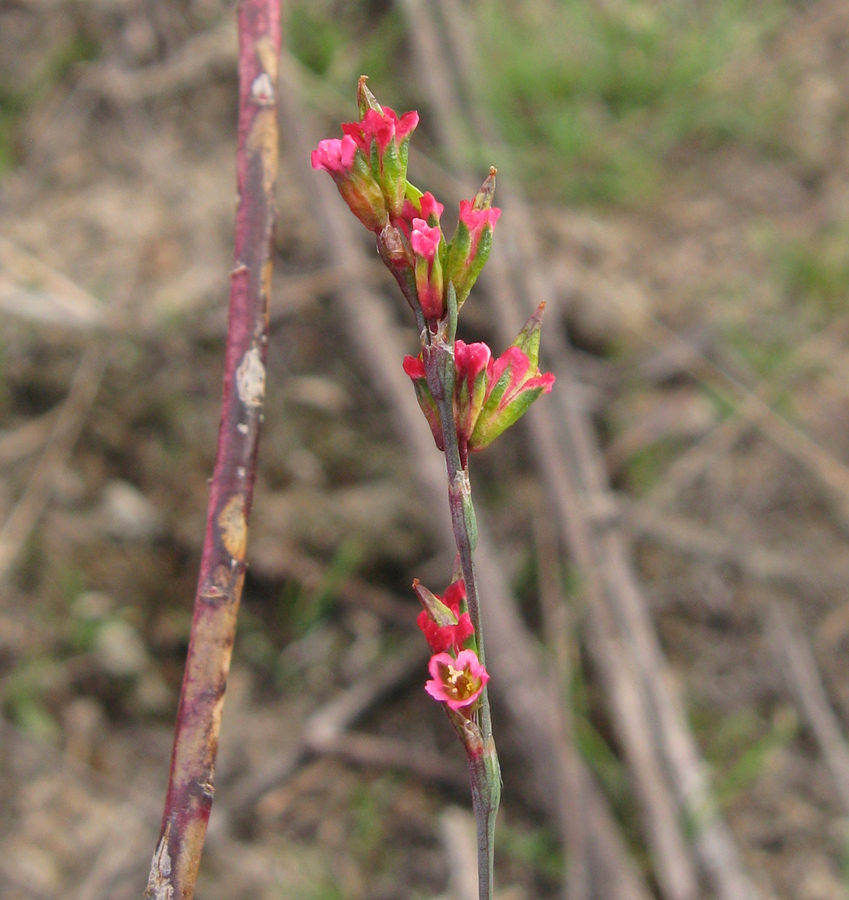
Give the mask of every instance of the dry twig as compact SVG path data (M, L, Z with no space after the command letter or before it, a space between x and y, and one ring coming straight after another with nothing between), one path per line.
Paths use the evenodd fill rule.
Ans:
M842 565L836 566L827 560L819 560L816 567L808 560L788 551L772 550L723 533L716 528L706 527L683 516L659 511L643 503L625 504L620 499L620 506L624 506L623 522L635 535L656 541L680 553L729 565L747 577L765 582L806 589L815 588L820 589L835 588L846 584L849 568Z
M572 680L575 664L571 658L570 645L574 637L570 614L558 581L559 553L559 539L547 510L535 518L535 533L540 589L540 598L545 632L551 659L550 693L563 713L559 719L561 745L568 748L565 754L568 766L569 796L576 800L562 828L568 866L565 874L566 900L587 900L590 896L589 861L587 842L587 831L582 812L582 776L576 744L571 699L567 692Z
M280 38L279 4L274 0L243 0L238 12L239 34L239 113L237 163L239 205L236 218L236 263L231 275L230 318L226 347L222 412L188 655L179 706L170 775L159 842L153 858L145 900L192 900L213 794L213 772L238 610L245 574L245 556L265 387L265 367L275 219L274 196L277 161L276 83Z
M694 377L709 382L732 403L737 402L734 413L672 465L661 483L655 490L653 499L657 502L671 498L696 477L720 455L728 451L748 426L755 427L778 447L812 473L824 489L824 500L835 505L842 522L849 522L849 469L808 434L777 413L769 404L769 399L778 392L779 385L764 381L751 390L724 368L711 360L682 337L655 320L654 326L658 342L679 346L696 361L691 371ZM811 353L829 334L816 333L798 348L792 357L797 360Z
M409 678L426 659L426 647L417 639L408 643L397 653L368 669L358 681L336 695L327 703L311 714L304 724L299 739L283 754L278 755L265 766L248 774L233 786L230 793L229 812L237 820L244 820L264 794L289 778L309 752L326 754L332 751L336 742L342 740L347 728L379 701ZM352 753L357 752L352 740L348 745ZM359 749L364 748L365 742L360 740ZM345 756L345 747L340 751Z
M838 720L831 706L815 660L798 624L794 622L788 609L779 600L773 600L766 612L766 633L780 671L801 715L819 745L844 811L849 815L849 749Z
M5 581L30 535L47 507L52 489L68 458L79 436L97 392L108 360L108 347L98 343L90 346L84 353L76 371L68 393L51 428L48 440L22 495L0 530L0 583Z

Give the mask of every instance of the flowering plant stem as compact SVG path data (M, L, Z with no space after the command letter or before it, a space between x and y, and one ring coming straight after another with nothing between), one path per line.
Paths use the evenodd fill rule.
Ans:
M236 218L235 264L232 271L221 417L189 647L177 718L169 780L159 841L153 859L144 900L192 900L214 791L213 778L223 703L246 565L247 526L252 499L265 388L265 367L275 218L274 197L277 157L276 85L280 37L279 0L242 0L238 10L239 50L239 107L237 149L237 183L239 202Z
M458 314L488 257L500 210L492 206L496 171L493 167L474 199L461 201L455 236L447 243L439 221L444 208L429 191L424 193L405 179L410 135L419 122L415 111L400 115L378 103L361 76L358 89L359 121L341 125L345 137L322 140L312 154L312 165L329 173L352 212L376 237L377 249L414 313L422 347L418 357L407 356L403 363L438 448L445 453L449 504L458 560L452 582L440 598L415 580L413 586L424 607L417 620L433 652L425 690L443 706L467 753L477 826L479 899L493 900L494 823L500 800L501 778L492 732L478 586L474 563L477 532L468 469L468 452L482 450L521 416L538 397L550 391L555 377L538 370L540 331L544 305L539 305L511 347L495 360L485 343L468 344L456 339Z
M485 667L485 653L474 554L477 541L477 531L468 470L462 463L453 406L456 376L454 352L457 318L457 306L454 292L449 289L447 315L434 336L425 328L423 332L423 358L428 384L440 414L448 483L449 509L464 583L469 614L474 630L480 663ZM479 738L470 734L466 718L449 711L452 722L466 748L477 828L479 900L491 900L493 887L494 845L495 823L501 795L501 775L493 737L488 693L485 686L479 700Z

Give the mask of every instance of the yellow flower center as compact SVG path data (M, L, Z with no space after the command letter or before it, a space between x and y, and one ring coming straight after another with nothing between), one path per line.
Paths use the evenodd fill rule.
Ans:
M470 678L466 670L458 669L450 664L445 667L445 674L443 680L447 691L453 698L458 700L465 699L473 694L477 688L476 680Z

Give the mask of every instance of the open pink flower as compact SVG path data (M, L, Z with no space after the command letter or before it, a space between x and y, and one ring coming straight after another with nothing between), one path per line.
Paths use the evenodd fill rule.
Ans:
M468 612L461 612L461 606L466 602L465 582L460 578L447 587L443 598L433 594L416 580L413 587L425 607L418 615L417 624L424 634L431 649L436 653L447 651L459 652L467 640L475 633Z
M432 656L428 668L432 679L426 682L425 689L434 699L447 704L450 709L455 710L470 706L477 700L489 679L489 675L473 650L463 650L457 654L456 659L448 653L438 653Z

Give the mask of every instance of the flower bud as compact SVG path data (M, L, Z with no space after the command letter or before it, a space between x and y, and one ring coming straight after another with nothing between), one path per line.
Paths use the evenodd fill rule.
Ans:
M413 382L417 400L427 420L439 450L444 450L443 431L438 407L428 385L424 364L420 356L416 357L407 355L403 361L403 369Z
M443 318L445 311L443 276L440 250L441 232L438 226L431 226L424 218L413 218L410 236L410 243L416 258L415 267L415 276L419 302L425 321L437 321Z
M458 224L451 242L446 265L446 278L454 284L457 296L458 309L462 306L490 254L494 227L502 210L491 206L495 188L495 171L493 167L474 200L461 200Z
M359 122L342 124L342 129L346 136L351 137L362 152L374 179L380 185L390 214L393 219L401 215L407 187L406 176L410 135L418 123L418 115L416 111L407 112L399 118L390 107L380 107L363 83L360 91L366 95L366 101L359 100L361 118Z
M417 624L423 632L430 647L436 653L447 651L458 653L475 633L468 613L465 609L465 585L462 579L454 582L447 588L443 599L431 592L416 579L413 583L413 587L424 607L417 620Z
M357 101L359 114L361 119L364 117L369 109L382 113L382 108L372 93L367 86L368 77L362 74L358 80Z
M332 176L341 194L352 211L369 230L377 232L384 228L388 221L388 215L386 203L381 187L373 177L366 163L365 157L349 134L340 139L330 139L322 140L310 156L313 169L324 169Z
M478 342L469 345L458 339L455 343L455 379L454 412L461 462L465 468L468 444L484 402L487 386L487 373L491 358L490 348L484 343Z
M538 368L539 350L541 325L545 304L541 304L523 328L514 344L491 365L487 374L488 381L486 395L468 445L470 451L480 450L487 446L506 429L521 417L538 397L551 391L555 378L551 373L541 374Z

